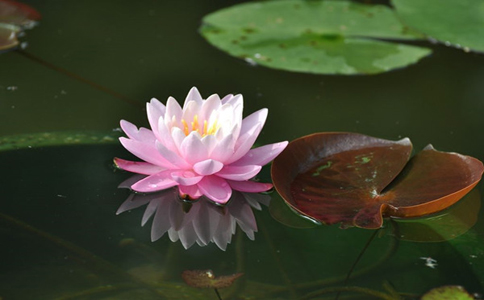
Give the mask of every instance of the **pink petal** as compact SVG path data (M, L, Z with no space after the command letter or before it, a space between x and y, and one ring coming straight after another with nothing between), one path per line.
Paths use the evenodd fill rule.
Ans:
M121 120L120 125L123 130L129 138L138 141L146 143L151 144L156 140L155 136L151 130L144 128L140 128L138 131L138 128L133 124L125 120Z
M208 159L208 151L205 146L201 141L201 137L199 133L195 131L193 131L184 139L180 146L180 152L186 161L192 165L196 163Z
M185 198L186 194L187 195L192 199L197 199L203 195L201 191L199 189L197 185L188 186L184 185L180 185L179 188L179 192L182 198Z
M153 192L158 191L172 187L178 184L171 177L171 171L164 171L159 173L151 175L143 179L132 185L132 189L138 192Z
M225 179L213 175L211 176L205 176L198 184L200 191L207 197L213 201L220 204L224 204L229 200L232 193L232 189Z
M144 162L135 162L122 159L118 158L114 158L114 162L118 168L122 169L123 170L135 173L147 175L151 175L157 173L158 173L164 170L162 167L148 163Z
M183 109L185 109L187 104L191 101L196 101L194 102L198 103L201 107L203 99L200 93L196 87L192 87L189 92L185 100Z
M231 164L231 163L236 161L245 155L250 149L254 143L258 136L261 130L261 125L257 125L249 131L245 132L244 134L240 136L236 143L235 150L234 154L224 163L226 164Z
M161 102L154 98L152 98L150 102L146 105L147 114L150 125L155 135L157 134L158 129L158 125L159 119L165 115L166 107Z
M173 165L176 166L181 169L186 169L191 168L191 165L189 164L181 157L175 152L170 150L157 140L155 144L157 150L162 157L163 157Z
M180 185L187 186L191 186L196 184L204 177L202 176L196 176L198 175L191 171L176 171L171 173L172 179L178 183Z
M173 164L166 159L154 146L156 144L148 144L138 141L121 137L119 139L122 145L130 152L139 158L149 163L160 166L164 168L174 168Z
M159 142L160 142L167 148L172 151L173 151L177 152L178 150L173 139L170 129L166 126L165 121L163 117L160 117L158 121L158 125L157 126L158 130L155 133Z
M235 166L246 165L258 165L263 166L271 161L284 150L288 143L287 140L283 142L277 143L267 145L249 150L243 157L231 164Z
M208 159L197 163L193 166L193 170L198 174L203 175L211 175L215 173L220 171L223 167L223 163L220 162L212 159Z
M227 181L232 189L242 192L256 193L260 192L264 192L269 190L272 188L272 184L268 183L263 183L252 181L233 181L229 180Z
M240 181L244 181L252 178L259 173L262 167L261 166L253 165L248 165L246 166L225 166L221 171L216 174L218 176L229 180Z

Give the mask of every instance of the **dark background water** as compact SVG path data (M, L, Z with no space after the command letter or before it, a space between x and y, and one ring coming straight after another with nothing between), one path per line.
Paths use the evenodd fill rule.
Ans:
M424 44L434 50L432 55L407 68L372 76L329 76L284 72L250 65L210 46L197 32L204 15L241 1L24 1L39 10L43 17L39 25L21 39L29 44L24 52L14 51L0 54L0 136L50 131L89 130L108 132L118 127L120 118L147 127L144 103L155 97L164 102L170 95L181 101L192 86L197 86L202 95L240 93L244 95L246 115L263 107L269 108L268 121L258 140L260 144L288 140L318 131L351 131L388 139L411 138L417 151L430 142L439 150L454 151L483 159L484 140L480 138L484 122L484 55L465 52L438 44ZM128 194L115 188L127 175L112 170L110 161L113 156L130 157L121 146L111 146L28 149L1 153L3 195L0 211L88 250L124 270L145 265L149 259L130 248L117 247L122 238L135 238L139 243L154 248L163 263L164 284L177 284L179 293L185 289L178 274L185 269L212 268L221 274L229 274L244 264L250 292L345 275L372 232L355 229L343 231L335 227L320 227L303 231L285 227L271 218L266 209L258 214L260 230L254 243L243 237L236 237L226 253L213 246L203 248L195 246L188 251L164 237L157 243L149 243L149 228L139 227L143 209L116 218L113 213ZM91 288L125 281L124 277L82 258L80 263L64 257L76 256L64 248L53 247L46 237L34 234L3 220L1 252L5 262L0 270L0 297L6 299L49 299ZM441 284L463 284L472 292L482 292L483 274L475 274L477 261L482 257L482 221L468 234L453 242L433 244L396 243L389 234L375 240L359 266L363 268L374 265L381 255L394 247L396 252L374 271L350 284L380 289L383 282L391 282L398 291L417 294ZM420 257L433 256L440 263L436 269L428 268ZM297 298L289 292L272 295L275 299ZM309 289L295 289L299 295L321 287L315 284ZM215 299L213 290L199 296ZM155 276L150 268L141 273Z

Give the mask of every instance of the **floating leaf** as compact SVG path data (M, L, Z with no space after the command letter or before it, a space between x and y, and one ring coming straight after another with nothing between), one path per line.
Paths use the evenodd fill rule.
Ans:
M423 33L429 37L437 40L449 45L451 44L465 50L484 51L484 1L482 0L392 0L393 4L396 8L396 12L404 23L410 27Z
M272 177L276 189L291 207L302 214L327 224L340 223L344 226L354 226L372 229L381 228L384 217L393 217L404 218L422 216L440 211L455 203L474 187L481 178L484 168L482 163L477 159L455 153L438 152L430 145L408 162L412 148L409 138L398 141L390 141L353 133L318 133L300 138L290 143L287 147L274 161L272 167Z
M24 29L30 29L35 23L35 21L40 19L40 14L34 9L27 5L15 1L7 0L0 0L0 51L11 49L17 46L19 43L17 39L18 34Z
M236 273L231 275L215 277L215 276L211 270L187 270L182 273L182 277L187 284L193 287L202 288L216 288L214 289L224 288L228 287L232 285L234 281L243 275L243 273Z
M402 240L417 242L439 242L453 239L465 233L476 224L481 204L481 197L478 189L473 189L470 193L465 196L448 210L443 211L435 214L419 218L401 219L393 219L392 226L393 235Z
M397 43L381 41L376 39L413 40L422 37L403 26L389 7L381 5L368 5L345 1L302 1L286 0L241 4L215 12L204 17L201 33L210 43L236 57L243 58L248 62L282 70L323 74L368 74L382 72L414 63L431 52L429 49Z
M17 46L18 44L17 35L20 30L21 29L17 26L8 24L4 24L0 23L0 51L12 48Z
M422 296L421 300L472 300L475 298L469 294L463 287L459 286L444 286L436 288L431 290Z
M29 6L25 4L10 0L0 0L0 23L6 23L21 26L29 26L32 21L38 20L41 18L40 14L36 10Z

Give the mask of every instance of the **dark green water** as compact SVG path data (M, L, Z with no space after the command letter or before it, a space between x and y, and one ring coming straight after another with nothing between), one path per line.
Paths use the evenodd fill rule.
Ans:
M322 131L351 131L393 140L408 136L418 151L430 142L439 150L454 151L483 159L484 141L481 136L484 106L484 56L437 45L430 45L435 54L408 68L373 76L319 76L278 71L248 65L213 48L197 33L201 18L208 13L239 1L79 1L26 1L41 12L43 19L38 27L27 32L25 54L13 52L0 54L0 136L53 131L78 131L91 130L109 133L124 119L147 127L144 103L155 97L164 102L170 95L182 101L191 86L197 86L204 97L213 94L243 93L246 115L263 107L269 108L269 118L258 140L262 144L294 139L305 134ZM266 208L255 212L259 229L254 242L238 231L225 253L212 244L206 247L193 246L188 250L164 237L153 244L150 240L150 223L141 228L142 208L116 216L116 210L129 194L116 186L130 175L114 171L111 161L114 156L129 158L127 151L117 144L27 148L25 143L21 149L0 152L3 193L0 202L0 231L2 263L0 267L0 299L217 299L214 291L189 288L181 279L181 271L188 269L211 269L218 275L245 272L234 288L221 290L222 299L295 299L321 289L342 286L345 277L373 232L365 230L321 226L310 229L293 229L275 221ZM481 210L477 224L467 233L451 241L438 243L417 243L396 240L389 230L382 231L372 240L347 285L385 291L384 286L391 286L406 299L413 299L433 287L450 284L460 284L473 293L484 293L484 235ZM341 298L375 299L362 293L342 293ZM438 265L431 269L421 257L432 257ZM73 78L72 74L99 85L102 89ZM334 293L311 299L334 299ZM266 169L261 178L269 180ZM281 200L273 193L273 201Z

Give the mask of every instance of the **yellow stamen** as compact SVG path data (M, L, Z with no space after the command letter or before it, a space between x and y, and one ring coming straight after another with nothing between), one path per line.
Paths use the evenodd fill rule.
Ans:
M193 121L192 123L191 121L192 131L196 131L200 133L199 129L198 126L199 128L198 119L198 115L195 115Z
M217 120L216 118L212 125L208 128L207 135L213 135L216 131L218 128L217 124Z
M204 120L204 122L202 136L203 137L207 135L207 120Z
M186 120L184 119L181 120L183 126L182 130L187 137L191 131L197 131L203 138L204 136L216 134L215 133L220 126L218 124L217 120L214 120L214 121L210 126L207 120L203 120L203 128L201 128L198 119L198 115L195 115L192 122L190 122L190 127Z
M187 122L183 119L181 121L184 127L184 129L183 130L186 136L189 134L189 131Z

